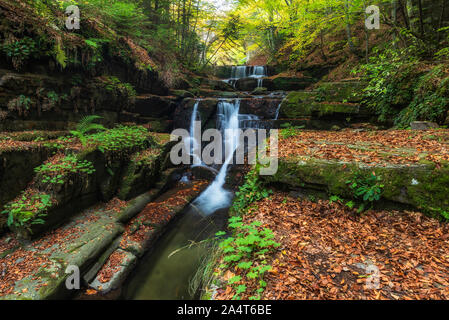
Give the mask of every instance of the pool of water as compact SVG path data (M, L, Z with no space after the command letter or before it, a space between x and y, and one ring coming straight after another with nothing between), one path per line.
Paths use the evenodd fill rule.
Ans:
M189 288L191 280L196 273L204 257L209 253L210 249L208 242L198 243L204 240L213 238L215 233L225 229L228 216L228 209L222 209L210 214L203 213L195 206L191 204L170 224L169 228L154 245L152 250L143 258L123 288L121 299L134 300L190 300L198 298Z

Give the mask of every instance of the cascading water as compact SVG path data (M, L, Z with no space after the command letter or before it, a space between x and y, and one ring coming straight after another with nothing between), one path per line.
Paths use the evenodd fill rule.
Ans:
M202 159L198 156L198 152L200 148L200 145L198 141L197 136L201 136L201 132L198 132L200 129L198 125L200 120L200 116L198 112L198 108L200 104L201 100L196 100L191 117L190 130L190 137L187 139L185 141L186 148L190 151L190 154L193 158L193 166L198 166L202 164Z
M231 70L231 78L224 80L226 82L232 85L234 87L237 81L237 80L245 78L254 78L258 79L258 87L262 87L263 85L263 78L268 76L267 75L267 67L265 66L233 66Z
M239 144L239 137L238 133L239 125L239 114L240 100L231 101L219 101L218 105L217 120L217 128L221 131L224 138L225 161L213 183L207 188L195 202L195 205L205 214L212 214L218 210L229 206L232 198L232 193L224 189L225 180L228 168L233 159L234 154Z

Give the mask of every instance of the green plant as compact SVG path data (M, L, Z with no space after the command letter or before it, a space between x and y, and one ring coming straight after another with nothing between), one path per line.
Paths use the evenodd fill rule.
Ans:
M19 95L18 97L8 102L8 109L11 110L17 111L20 116L24 116L28 115L33 104L33 101L28 97L23 95Z
M20 70L23 65L32 57L36 55L38 51L35 41L31 38L25 37L21 39L13 42L3 44L0 48L12 62L15 69Z
M112 129L104 131L91 135L87 139L87 143L97 145L99 150L103 152L124 152L131 153L131 151L135 151L142 150L150 146L150 139L148 131L144 127L138 126L124 126L120 125Z
M256 220L250 224L244 223L241 217L236 216L229 219L229 227L233 232L233 236L227 238L220 243L219 246L224 254L222 259L223 263L218 267L221 269L236 270L239 274L229 279L228 284L234 288L236 293L233 299L240 299L240 295L248 290L246 285L240 283L244 276L249 281L256 283L257 291L248 294L256 294L252 299L257 299L263 293L266 283L263 279L265 273L273 268L268 263L266 257L267 254L281 245L273 240L275 237L271 229L261 227L262 223ZM217 237L225 236L225 232L218 232Z
M79 160L75 155L69 155L64 157L56 157L50 161L49 161L34 169L42 183L49 184L57 184L61 185L65 183L67 178L71 174L84 174L90 175L95 172L94 167L92 163L86 160Z
M268 190L264 188L262 183L259 179L258 173L260 168L260 164L257 164L247 175L245 183L241 186L236 194L233 204L230 210L232 214L242 215L253 202L260 200L267 197L272 194L272 190Z
M80 140L83 146L85 146L87 142L87 138L86 135L90 132L95 130L98 131L102 131L107 129L103 126L104 125L94 123L95 120L103 118L101 116L92 115L91 116L87 116L82 119L81 120L77 125L75 130L70 131L71 134L76 137Z
M281 125L280 136L284 139L294 136L297 136L299 132L299 130L304 128L306 126L293 126L289 123L285 123Z
M408 128L413 121L432 121L441 124L445 122L447 114L447 107L449 103L449 74L444 70L446 69L445 65L438 65L420 78L414 91L413 99L409 105L400 112L395 121L395 125L400 128Z
M122 83L118 78L113 76L110 76L106 78L105 82L105 86L106 90L116 92L118 92L123 95L130 98L137 96L137 93L132 85L128 83Z
M352 178L346 182L352 190L354 198L361 202L360 206L358 210L359 213L363 212L368 206L372 207L375 202L379 201L382 195L384 186L385 185L381 184L382 179L373 172L368 175L364 174L360 172L356 172Z
M334 195L330 197L329 200L329 201L331 204L335 202L343 202L343 199L340 197L336 195Z
M53 203L50 195L38 192L31 194L24 192L17 200L6 205L5 210L1 212L8 215L7 223L8 227L22 228L30 230L32 225L41 224L45 223L44 217L46 217L48 208L50 208Z

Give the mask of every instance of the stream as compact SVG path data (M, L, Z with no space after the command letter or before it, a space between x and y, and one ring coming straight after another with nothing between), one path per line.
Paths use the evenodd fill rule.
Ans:
M207 242L203 244L197 244L203 240L210 239L217 232L226 228L228 213L228 209L221 209L206 216L191 203L176 220L172 222L169 228L154 246L154 250L149 252L138 266L123 290L123 299L136 300L190 300L199 298L196 293L189 289L192 278L200 266L203 258L207 255L210 249Z
M177 217L170 224L168 228L154 245L152 250L144 256L122 289L122 299L135 300L190 300L199 298L199 293L191 289L192 280L204 259L209 255L211 246L207 239L211 239L218 232L226 229L229 209L234 195L232 191L227 189L225 183L228 169L232 162L235 152L239 145L238 129L256 128L259 119L256 115L240 114L240 99L219 99L217 107L217 120L216 128L221 131L224 139L223 144L226 155L223 163L215 179L201 195L195 200ZM202 100L198 99L194 106L191 116L190 131L190 137L186 142L188 148L194 161L192 167L199 166L205 166L196 154L201 143L196 141L195 122L201 120L198 108ZM252 77L260 79L266 76L266 67L249 67L241 66L232 68L232 77L223 81L233 83L243 77ZM182 182L191 183L187 177L183 177Z

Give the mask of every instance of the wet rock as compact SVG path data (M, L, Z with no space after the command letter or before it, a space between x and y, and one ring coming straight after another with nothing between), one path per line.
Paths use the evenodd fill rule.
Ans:
M241 78L243 79L238 79L235 85L235 87L237 90L244 91L252 91L258 87L258 79L252 78Z
M219 98L244 98L249 96L246 93L238 92L221 91L209 90L201 89L198 91L198 95L202 97L209 97L214 98L212 97Z
M185 99L176 109L173 116L174 120L174 124L175 128L180 128L189 129L194 106L197 101L196 99ZM215 117L217 106L219 99L207 98L201 100L198 107L198 111L201 117L202 127L205 130L208 122L212 121L213 128L215 124Z
M283 102L282 98L273 98L263 97L265 98L249 99L242 99L240 102L240 114L250 114L255 115L265 120L271 120L275 118L276 112L279 106Z
M193 167L191 170L193 176L197 179L202 179L210 181L213 181L217 175L218 173L218 171L216 169L204 166L196 166L198 167Z

